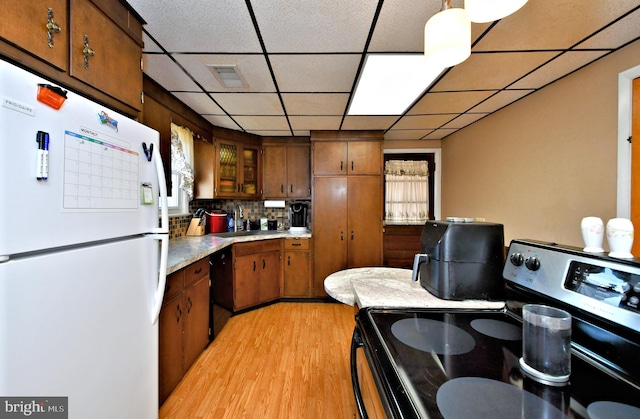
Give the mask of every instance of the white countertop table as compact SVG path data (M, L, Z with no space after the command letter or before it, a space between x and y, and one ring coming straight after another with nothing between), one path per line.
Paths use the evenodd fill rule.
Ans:
M412 270L407 269L380 267L366 267L343 270L329 275L324 282L325 291L333 298L340 302L350 305L357 304L358 308L371 307L404 307L427 308L463 308L486 309L499 309L505 306L503 301L496 302L481 300L467 300L461 301L445 300L435 296L422 287L418 281L411 281Z

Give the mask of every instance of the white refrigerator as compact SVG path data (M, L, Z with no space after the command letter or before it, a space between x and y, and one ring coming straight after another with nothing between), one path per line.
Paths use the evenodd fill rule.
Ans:
M66 100L56 109L64 95L59 86L4 61L0 61L0 278L0 417L21 413L36 418L45 410L73 419L96 418L156 418L158 411L158 317L164 292L168 245L165 180L159 148L159 136L156 131L74 93L66 91ZM158 201L164 201L163 210L158 210Z

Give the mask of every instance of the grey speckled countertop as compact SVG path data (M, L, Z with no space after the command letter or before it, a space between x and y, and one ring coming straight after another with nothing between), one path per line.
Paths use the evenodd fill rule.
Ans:
M287 231L261 231L255 235L228 237L219 237L214 235L194 236L188 236L181 238L169 240L169 248L167 268L167 274L170 274L235 243L263 240L285 238L310 238L312 233L291 233Z
M343 303L351 305L357 304L359 308L368 307L386 307L451 308L483 308L498 309L504 306L504 302L494 302L479 300L454 301L441 299L433 295L423 288L418 281L411 281L412 270L406 269L375 267L368 267L343 270L330 275L324 280L324 288L331 297Z

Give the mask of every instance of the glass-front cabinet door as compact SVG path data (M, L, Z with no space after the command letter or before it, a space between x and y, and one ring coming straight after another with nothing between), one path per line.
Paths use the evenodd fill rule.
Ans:
M218 138L216 146L216 197L242 198L249 197L258 197L261 191L260 175L260 147L257 145L248 145L237 142L221 140Z

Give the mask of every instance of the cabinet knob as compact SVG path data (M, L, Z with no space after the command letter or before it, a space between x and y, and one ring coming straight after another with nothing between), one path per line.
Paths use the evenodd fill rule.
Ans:
M58 24L54 22L54 13L52 8L48 8L48 17L46 26L47 30L48 38L48 44L49 48L53 48L54 44L54 40L53 39L55 34L61 32L61 28Z
M89 70L89 57L96 55L93 49L89 47L88 41L88 37L85 33L84 38L84 47L82 51L83 52L84 60L84 66L85 70Z

